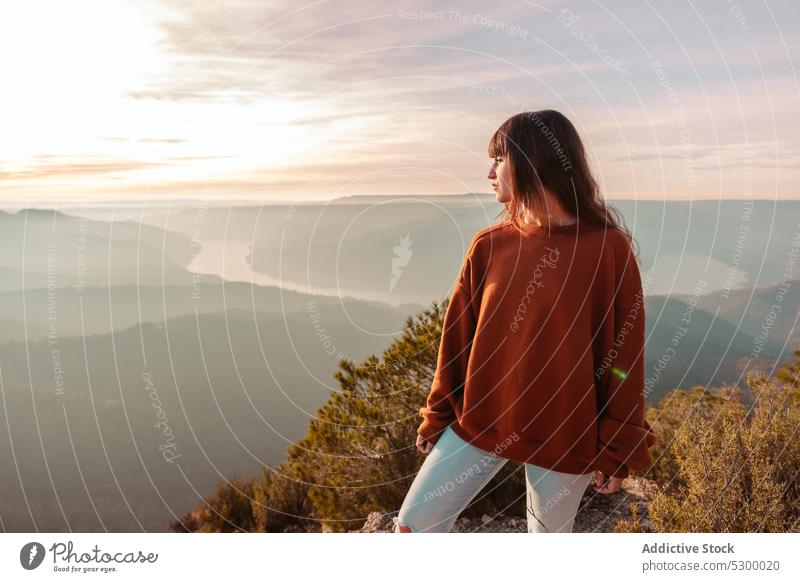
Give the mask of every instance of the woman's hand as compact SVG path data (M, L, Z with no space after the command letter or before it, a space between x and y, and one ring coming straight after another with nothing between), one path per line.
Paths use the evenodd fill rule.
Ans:
M604 472L598 470L595 473L595 491L602 494L611 494L620 490L622 482L625 478L621 478L612 476L606 482L606 476Z
M418 433L416 444L417 448L424 454L428 454L433 447L433 444L426 440L420 435Z

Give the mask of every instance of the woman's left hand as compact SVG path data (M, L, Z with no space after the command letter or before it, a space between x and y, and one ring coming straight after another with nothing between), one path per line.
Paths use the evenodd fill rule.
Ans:
M601 471L595 471L595 491L602 494L611 494L620 490L622 482L625 478L622 478L611 476L606 483L606 474Z

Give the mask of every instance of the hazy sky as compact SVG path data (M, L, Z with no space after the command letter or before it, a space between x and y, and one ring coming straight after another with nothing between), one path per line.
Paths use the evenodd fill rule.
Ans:
M498 124L521 110L556 108L572 119L586 141L598 177L608 198L667 199L690 198L800 198L800 62L800 5L796 1L610 2L411 2L341 1L15 0L0 4L0 198L56 198L204 197L309 200L360 194L488 193L486 143Z

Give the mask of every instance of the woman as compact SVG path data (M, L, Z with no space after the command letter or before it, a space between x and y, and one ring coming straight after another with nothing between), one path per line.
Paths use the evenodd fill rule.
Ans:
M477 232L470 244L444 318L438 360L415 446L427 456L394 520L396 532L449 531L458 516L508 460L525 463L528 532L570 532L579 503L593 476L599 494L615 493L630 470L643 471L650 463L649 450L656 436L645 419L644 372L645 315L640 273L633 253L630 233L621 225L617 213L603 202L588 164L584 147L572 123L558 111L545 110L514 115L495 132L487 148L493 161L488 177L503 208L503 222Z

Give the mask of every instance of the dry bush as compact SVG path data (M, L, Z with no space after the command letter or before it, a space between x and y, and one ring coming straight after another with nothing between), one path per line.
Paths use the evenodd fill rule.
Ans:
M777 384L762 374L750 373L746 379L753 392L753 404L749 407L744 406L739 389L727 388L707 390L693 389L688 393L677 391L664 399L652 414L658 419L656 429L661 437L653 474L658 482L659 490L650 503L648 514L656 532L778 532L797 531L800 517L800 486L797 481L800 468L800 411L796 405L798 387L790 384Z

